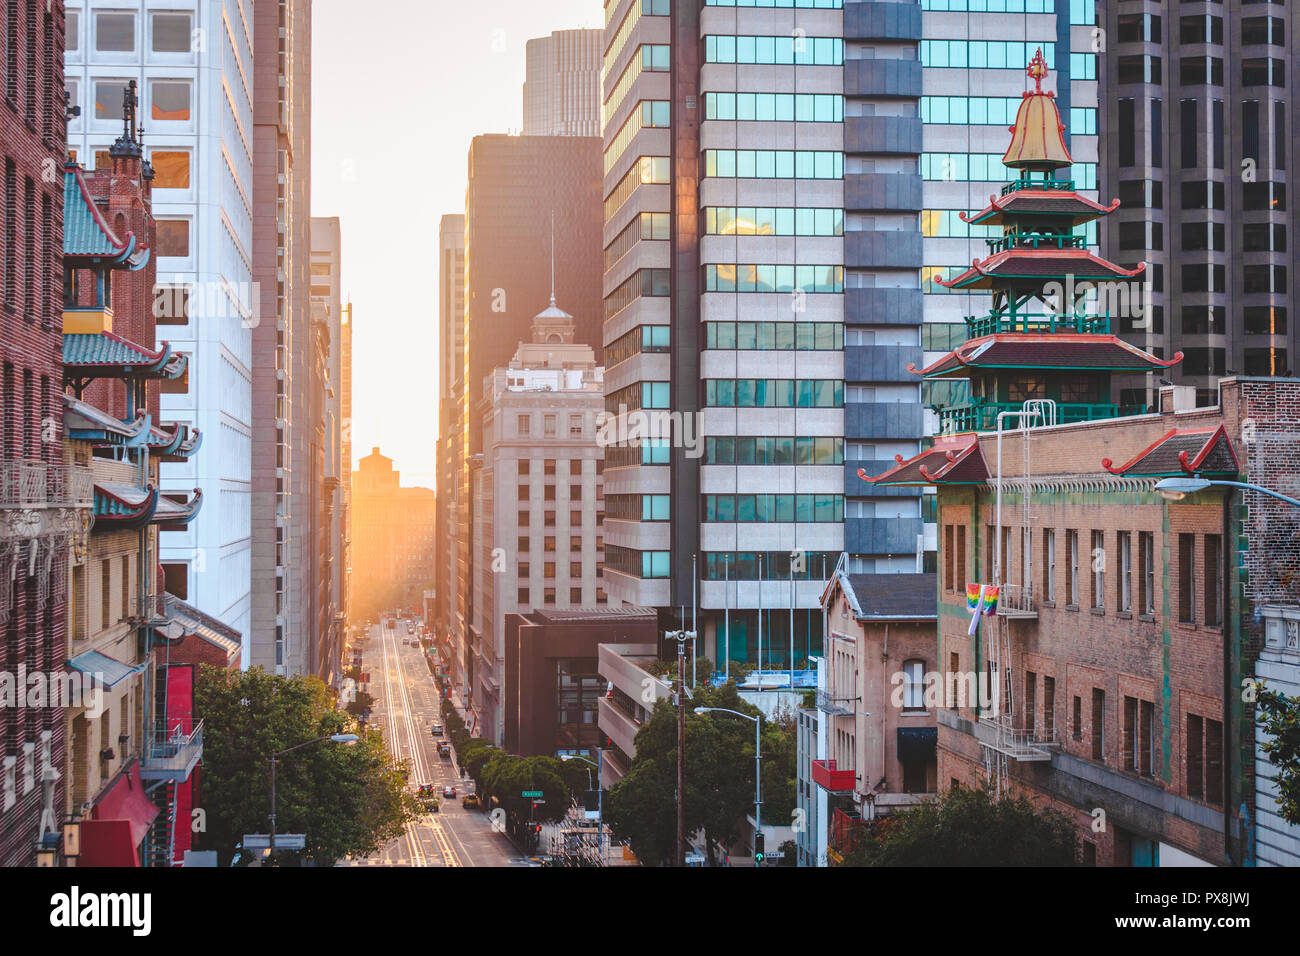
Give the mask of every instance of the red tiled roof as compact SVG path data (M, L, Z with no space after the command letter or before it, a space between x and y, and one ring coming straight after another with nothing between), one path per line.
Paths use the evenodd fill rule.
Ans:
M1189 428L1174 428L1123 465L1114 468L1111 458L1102 459L1102 466L1112 474L1140 476L1177 476L1201 474L1235 475L1239 473L1238 460L1224 425Z
M997 333L968 341L921 371L909 362L908 370L925 378L950 377L968 377L968 368L1018 368L1077 369L1103 371L1142 371L1173 366L1182 360L1184 353L1178 352L1172 360L1159 359L1112 335L1065 333Z
M1069 216L1075 226L1103 217L1119 207L1119 200L1113 200L1108 208L1075 193L1057 190L1021 189L1004 196L991 195L989 205L979 212L971 216L959 212L959 217L965 222L984 225L1000 225L1004 223L1004 213L1015 215L1029 214L1059 217Z
M982 483L988 479L989 473L975 434L963 434L954 436L938 436L934 446L907 460L900 455L895 455L896 467L874 477L867 476L864 469L859 469L858 477L867 482L884 485L922 485Z
M1008 280L1020 277L1033 278L1048 278L1071 275L1078 279L1114 279L1131 278L1145 271L1145 263L1141 263L1132 270L1113 264L1081 248L1036 248L1025 246L1016 246L1001 251L983 260L973 260L971 268L950 281L935 278L936 282L948 288L994 288L996 284L1010 284Z

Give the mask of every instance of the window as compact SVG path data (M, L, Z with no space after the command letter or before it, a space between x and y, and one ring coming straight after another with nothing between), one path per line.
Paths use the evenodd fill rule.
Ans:
M526 483L520 483L517 488L517 500L521 502L525 502L529 500L530 496L530 485Z
M1184 623L1195 623L1193 594L1194 590L1195 558L1194 556L1195 534L1180 533L1178 537L1178 565L1179 569L1178 592L1179 622Z
M521 555L527 554L530 549L530 540L528 536L520 536L517 540L517 553Z
M1104 762L1105 756L1104 723L1105 691L1094 687L1092 694L1092 725L1091 729L1092 759Z
M115 13L101 12L95 14L95 37L94 48L96 52L133 52L135 48L135 16L131 13Z
M531 432L531 417L525 413L517 416L517 434L520 436L528 436Z
M525 476L530 474L530 459L522 459L517 462L518 475ZM527 428L524 428L521 433L527 432ZM521 416L525 420L528 416Z
M130 582L131 570L131 559L129 555L123 555L121 559L121 567L122 575L120 584L121 586L121 604L123 617L127 617L131 616Z
M66 12L65 41L65 48L67 52L74 52L79 50L79 42L80 12L70 10Z
M1154 547L1153 532L1139 532L1139 561L1140 565L1139 582L1139 605L1143 615L1154 615L1155 584Z
M1137 744L1139 711L1138 700L1130 696L1124 696L1123 701L1121 728L1121 765L1123 769L1136 772L1138 768L1138 749Z
M1043 740L1049 742L1055 742L1055 679L1050 676L1043 676Z
M112 622L112 610L111 606L112 594L112 568L110 559L104 558L101 563L100 610L100 631L108 628Z
M1118 581L1118 605L1117 610L1121 612L1130 612L1132 608L1132 583L1131 576L1132 568L1131 533L1126 531L1117 532L1118 554L1119 558Z
M581 587L571 587L569 590L569 603L572 605L582 605L582 591Z
M544 539L544 552L552 553L556 551L556 538L553 536L546 536Z
M1056 554L1054 529L1045 529L1043 533L1043 542L1044 564L1043 570L1042 597L1044 601L1052 602L1055 598L1055 562Z
M956 532L956 570L958 576L954 585L955 590L960 591L964 590L967 575L966 552L966 525L958 525Z
M151 118L156 121L188 121L191 117L191 85L187 82L180 82L168 80L151 80L149 84L149 93L151 104Z
M517 588L517 604L520 606L527 606L530 602L530 593L529 588L525 587Z
M1243 86L1262 85L1281 87L1285 85L1285 61L1279 58L1244 58L1242 62L1242 82Z
M159 53L191 53L192 22L188 13L155 13L151 15L152 37L152 51Z
M166 151L156 150L151 153L150 161L155 171L154 189L188 189L190 185L190 155L188 151Z
M520 561L518 565L517 573L519 578L528 578L530 574L530 561Z
M1091 534L1091 552L1090 556L1092 571L1092 581L1091 606L1095 609L1104 609L1105 573L1106 556L1104 542L1104 532L1094 530Z
M959 709L959 704L956 689L959 681L960 665L959 653L950 653L949 672L945 684L945 688L947 700L947 706L954 711Z
M924 696L924 660L914 659L904 662L904 700L903 707L904 711L925 711Z
M162 256L185 258L190 255L189 229L189 221L182 219L157 219L157 255Z
M94 83L94 95L95 99L94 114L95 119L115 120L119 121L123 120L124 91L129 81L118 79L97 79ZM96 157L96 168L100 168L105 164L100 163L97 152Z
M1223 605L1222 598L1223 585L1222 568L1223 555L1221 535L1206 534L1204 540L1204 624L1215 627L1221 626Z
M1067 605L1078 608L1079 600L1079 546L1077 530L1067 530L1066 535L1068 574L1067 589Z
M1155 755L1154 706L1153 702L1142 700L1140 704L1137 749L1137 772L1146 776L1150 776L1154 774Z
M1082 741L1081 696L1074 695L1072 701L1072 738L1077 741Z
M950 592L956 590L954 538L954 525L946 525L944 531L944 543L945 589Z
M1023 725L1029 732L1031 738L1036 736L1037 726L1037 673L1028 670L1025 674L1024 693L1024 708Z
M1223 805L1223 737L1222 724L1218 721L1188 713L1186 738L1184 742L1186 786L1188 796L1216 806Z
M557 423L557 416L553 414L546 414L544 417L544 437L553 437L556 435ZM550 469L547 474L554 474L554 461L548 462Z

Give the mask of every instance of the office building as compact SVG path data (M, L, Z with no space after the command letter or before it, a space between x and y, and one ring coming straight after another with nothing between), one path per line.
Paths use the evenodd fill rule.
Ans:
M523 90L523 136L566 136L597 137L601 135L600 91L602 30L597 29L571 29L552 32L549 36L527 40L526 48L526 78Z
M331 668L322 662L321 646L330 642L321 607L322 547L316 533L324 471L321 461L324 440L319 431L323 394L320 334L313 315L312 238L310 212L310 4L296 1L254 7L254 82L258 91L253 114L253 266L259 305L258 321L254 324L252 499L252 617L246 655L248 665L287 675L313 673L327 680Z
M149 129L145 155L155 170L153 210L157 223L153 252L158 270L160 334L190 360L186 376L163 385L162 410L168 419L196 428L206 436L209 453L162 467L163 491L183 495L199 487L209 503L184 532L165 532L161 548L169 582L183 582L189 601L246 636L251 634L251 471L253 428L253 333L261 315L273 324L274 310L258 301L253 270L254 222L254 6L251 0L200 0L185 7L144 0L107 5L76 0L65 4L68 49L65 70L70 104L81 109L68 125L68 149L90 170L110 165L109 148L123 130L123 87L136 80L143 107L141 122Z
M1290 66L1295 20L1282 5L1231 1L1198 7L1175 3L1099 5L1107 48L1099 77L1105 114L1101 181L1107 196L1123 203L1102 236L1103 250L1118 263L1149 262L1151 310L1126 316L1122 332L1129 341L1158 354L1184 353L1184 361L1171 375L1175 383L1196 388L1200 405L1217 402L1216 379L1225 375L1286 376L1294 366L1300 334L1286 312L1300 287L1295 258L1296 210L1287 206L1287 168L1297 161ZM1122 404L1148 403L1159 382L1130 375L1116 384Z
M418 614L423 604L423 595L433 577L435 494L431 489L401 486L399 472L393 469L393 462L374 447L370 455L363 457L351 477L352 496L353 614L357 622L377 621L380 613L401 609L403 613Z
M439 312L438 316L439 372L438 436L436 450L438 551L436 561L434 614L427 623L443 639L453 633L457 589L458 541L451 529L458 527L456 504L459 490L460 456L464 449L457 437L462 401L461 383L464 369L464 325L465 317L464 274L464 215L441 216L439 227ZM464 673L455 678L459 687L464 685Z

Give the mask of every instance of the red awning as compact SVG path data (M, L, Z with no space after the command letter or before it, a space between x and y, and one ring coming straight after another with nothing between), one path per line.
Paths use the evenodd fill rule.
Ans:
M135 846L132 842L132 828L129 820L87 820L82 822L80 831L81 853L77 860L77 867L136 867L140 865Z
M78 864L85 866L138 866L137 849L143 841L151 824L160 811L147 795L133 767L121 776L113 786L102 796L93 809L90 820L82 822L83 855ZM86 862L88 857L104 862Z

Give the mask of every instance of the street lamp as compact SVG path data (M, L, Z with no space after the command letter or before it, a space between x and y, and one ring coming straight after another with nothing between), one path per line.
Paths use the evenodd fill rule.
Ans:
M271 808L270 819L269 850L273 857L275 851L277 790L276 785L276 766L279 757L307 746L327 740L337 743L348 744L357 742L360 738L355 734L335 734L322 736L274 753L270 757Z
M1212 487L1230 487L1252 490L1281 500L1292 505L1300 507L1300 501L1255 484L1222 480L1213 480L1196 477L1186 478L1175 477L1163 479L1155 485L1155 490L1168 501L1178 501L1190 494L1194 494Z
M597 761L593 762L589 758L576 754L564 754L560 756L561 760L577 759L597 768L598 817L598 851L604 860L603 792L603 748L596 748L597 756Z
M756 754L755 805L755 854L757 858L757 847L761 837L761 730L762 714L755 716L748 715L731 709L701 706L695 708L694 712L698 715L714 712L721 712L731 714L756 723ZM759 865L760 860L755 859L755 866Z

